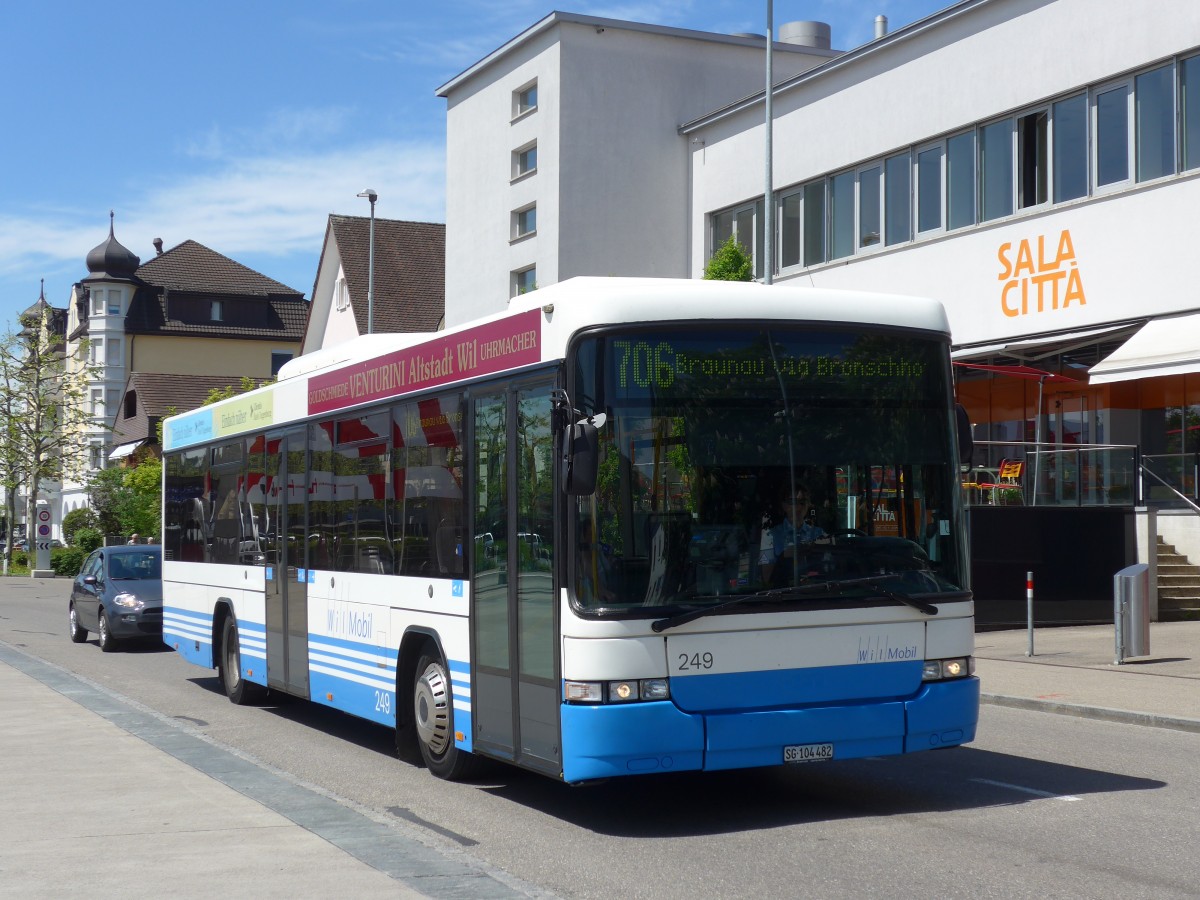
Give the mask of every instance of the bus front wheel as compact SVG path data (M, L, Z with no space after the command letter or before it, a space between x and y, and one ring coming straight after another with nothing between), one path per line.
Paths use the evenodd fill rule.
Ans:
M454 741L452 687L448 669L435 648L426 646L417 664L413 689L413 705L414 723L418 744L423 761L431 773L445 780L458 780L468 776L475 770L477 761L472 755L457 748Z
M241 674L239 637L235 619L230 615L225 620L222 632L221 651L219 657L219 674L222 685L230 701L237 705L245 705L259 701L265 694L265 689L260 685L246 681Z

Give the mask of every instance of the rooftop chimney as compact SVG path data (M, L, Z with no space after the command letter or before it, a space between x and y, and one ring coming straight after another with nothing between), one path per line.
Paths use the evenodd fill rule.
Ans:
M882 15L877 15L875 19L875 38L878 39L886 36L888 29L888 20L886 16Z
M157 237L153 240L153 244L156 250L156 255L161 255L163 251L163 240Z

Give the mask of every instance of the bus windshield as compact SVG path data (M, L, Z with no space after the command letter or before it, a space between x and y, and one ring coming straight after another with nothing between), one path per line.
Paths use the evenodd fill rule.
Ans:
M605 413L600 432L600 462L595 494L571 499L575 550L571 580L574 602L584 610L714 606L741 594L771 600L805 597L829 605L849 605L888 592L906 597L964 590L966 569L947 340L942 335L862 326L724 325L640 329L589 337L578 345L574 358L573 400L583 415ZM823 582L848 585L836 591L796 591ZM745 602L738 611L753 612L760 606Z

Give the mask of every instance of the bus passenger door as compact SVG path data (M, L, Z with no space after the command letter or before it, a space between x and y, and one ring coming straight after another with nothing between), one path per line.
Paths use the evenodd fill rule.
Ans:
M269 483L267 498L269 521L265 538L269 576L266 583L266 612L268 685L296 696L308 698L307 631L307 581L305 569L307 480L306 475L306 434L302 430L268 437L267 471Z
M559 717L560 695L555 578L554 461L549 382L540 382L474 398L472 472L474 529L472 579L473 713L474 741L480 749L523 765L557 775L561 768Z

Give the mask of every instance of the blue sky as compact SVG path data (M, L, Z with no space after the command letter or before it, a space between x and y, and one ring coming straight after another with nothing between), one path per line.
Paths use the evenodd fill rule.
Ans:
M5 53L0 56L0 107L5 135L0 151L0 331L15 326L17 314L37 300L42 277L48 302L61 307L68 303L71 285L86 276L85 254L106 238L112 208L119 240L145 261L154 254L152 239L161 236L167 249L191 238L309 295L312 289L328 213L367 215L368 203L355 195L366 186L379 192L378 217L444 222L444 101L434 95L436 88L556 8L533 0L472 0L434 5L397 0L208 0L200 4L134 0L46 0L14 4L5 12ZM560 7L573 12L715 32L764 32L766 3L729 0L642 0L581 2ZM775 24L808 18L831 23L834 49L850 49L872 39L876 14L886 15L893 31L953 3L947 0L774 0Z

